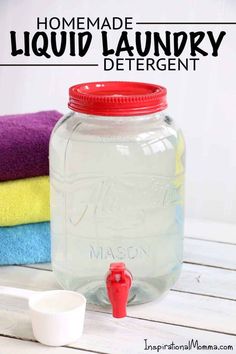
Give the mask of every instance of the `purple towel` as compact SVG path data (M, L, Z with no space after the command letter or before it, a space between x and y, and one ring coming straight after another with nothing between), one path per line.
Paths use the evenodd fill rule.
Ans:
M39 176L50 174L49 173L49 164L48 160L49 148L49 140L52 129L62 115L62 114L56 111L43 111L41 112L15 115L1 116L0 119L0 181L2 181Z

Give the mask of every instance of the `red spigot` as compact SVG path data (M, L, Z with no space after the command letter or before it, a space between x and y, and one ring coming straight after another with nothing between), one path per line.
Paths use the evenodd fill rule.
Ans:
M106 279L107 293L112 306L112 311L113 317L117 318L121 318L126 317L126 308L128 299L129 291L132 281L132 276L130 272L126 268L125 264L121 262L116 263L111 263L108 274Z

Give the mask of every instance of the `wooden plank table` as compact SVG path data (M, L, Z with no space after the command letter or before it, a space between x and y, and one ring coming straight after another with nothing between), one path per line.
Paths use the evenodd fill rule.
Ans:
M162 301L149 303L144 305L128 307L128 317L118 320L111 317L110 310L89 305L86 314L84 334L78 342L66 347L54 348L44 346L36 342L33 335L28 314L26 301L1 295L0 300L0 354L38 354L42 353L57 354L79 354L86 353L127 354L151 353L158 352L154 346L163 345L169 345L173 342L175 346L188 345L189 341L198 341L199 346L217 345L221 350L216 349L208 351L203 347L200 351L193 347L187 352L196 353L217 353L236 353L236 224L226 224L194 220L188 220L186 224L185 236L185 252L183 268L180 278L174 287ZM35 265L0 267L0 285L26 288L33 290L46 290L59 288L51 271L50 264L38 264ZM145 350L145 340L153 349ZM168 348L159 350L159 352L174 352Z

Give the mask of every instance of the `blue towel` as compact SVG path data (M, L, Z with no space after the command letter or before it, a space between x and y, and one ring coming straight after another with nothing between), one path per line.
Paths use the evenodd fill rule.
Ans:
M50 222L43 222L39 223L20 225L9 227L0 227L0 265L6 265L48 262L50 262L51 256L50 231Z

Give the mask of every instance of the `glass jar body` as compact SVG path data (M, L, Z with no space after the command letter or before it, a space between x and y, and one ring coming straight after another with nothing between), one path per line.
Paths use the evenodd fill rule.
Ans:
M110 263L123 261L133 276L133 281L129 296L129 304L136 304L150 301L161 296L174 284L180 272L182 262L184 206L183 195L184 169L184 143L181 131L175 127L173 120L163 113L142 116L114 117L93 116L77 113L70 113L59 121L53 131L50 142L51 221L52 247L52 267L58 282L66 289L77 290L85 295L89 303L104 304L108 303L105 279Z

